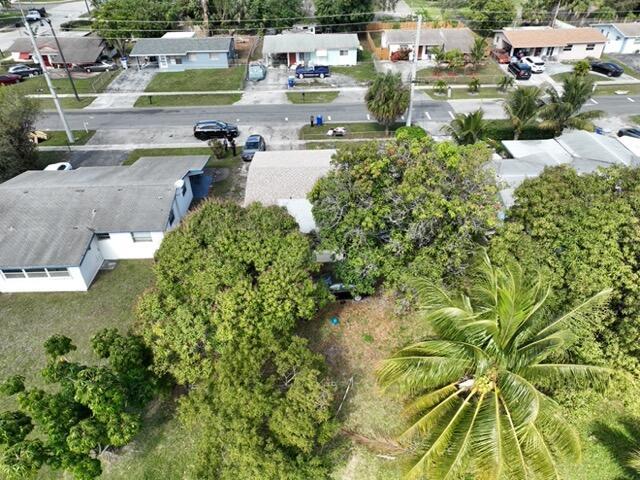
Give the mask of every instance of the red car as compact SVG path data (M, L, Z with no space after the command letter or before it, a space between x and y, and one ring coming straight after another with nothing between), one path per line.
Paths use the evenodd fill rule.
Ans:
M498 63L502 64L506 64L510 63L510 58L509 54L505 51L501 49L493 49L490 54L491 57L495 59Z
M9 74L3 74L5 75L0 75L0 85L8 85L15 84L20 82L21 78L19 75Z

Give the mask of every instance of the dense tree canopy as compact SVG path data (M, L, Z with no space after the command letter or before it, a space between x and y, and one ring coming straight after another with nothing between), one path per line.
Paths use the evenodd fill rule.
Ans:
M315 12L319 24L329 25L334 29L339 29L341 24L352 26L354 24L367 22L372 20L374 16L375 6L374 0L314 0Z
M310 195L321 241L321 247L344 254L345 258L336 264L337 272L344 282L355 285L362 292L372 292L379 281L384 280L394 283L408 271L433 279L461 273L468 256L486 231L495 226L497 208L496 189L492 175L485 167L490 158L490 149L485 145L458 146L449 142L435 143L431 138L413 139L406 137L383 145L373 142L357 147L339 150L333 160L334 169L317 183Z
M29 133L34 130L34 124L39 111L37 105L34 101L19 94L10 88L0 88L0 182L4 181L29 169L34 169L36 165L37 155L36 145L29 138Z
M468 8L469 22L469 26L478 32L485 36L490 36L494 30L510 26L516 18L516 8L513 0L471 0L465 4Z

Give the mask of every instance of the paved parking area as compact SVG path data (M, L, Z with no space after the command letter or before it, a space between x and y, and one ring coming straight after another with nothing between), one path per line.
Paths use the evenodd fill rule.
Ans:
M89 110L116 108L132 108L137 99L158 72L158 68L149 67L144 69L132 68L122 70L119 76L114 79L106 89L104 93L132 93L132 95L122 96L123 95L111 96L106 95L99 97L84 109Z

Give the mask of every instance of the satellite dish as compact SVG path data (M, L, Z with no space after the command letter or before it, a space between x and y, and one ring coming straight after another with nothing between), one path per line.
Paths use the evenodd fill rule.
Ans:
M185 183L183 179L180 179L176 181L174 185L175 185L176 190L181 189L184 185Z

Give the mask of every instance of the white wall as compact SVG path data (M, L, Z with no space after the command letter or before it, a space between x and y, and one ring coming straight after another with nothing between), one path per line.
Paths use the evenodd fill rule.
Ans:
M559 60L579 60L584 59L588 57L600 58L603 52L605 43L595 44L595 48L592 50L587 50L587 44L573 44L571 51L565 51L560 48L556 49L557 53L556 54Z
M160 246L164 236L164 232L150 232L152 241L134 242L132 237L131 232L122 232L120 233L110 233L110 239L98 240L98 247L104 258L109 260L153 258L155 253Z
M308 64L311 65L346 66L355 65L357 64L357 48L353 48L344 50L348 50L348 55L342 56L341 57L339 49L335 49L319 51L323 55L318 55L318 51L306 54L308 58ZM301 64L305 64L305 54L300 52L296 53L296 63Z
M91 239L90 248L86 252L79 269L85 281L87 288L90 285L97 274L104 261L104 258L99 248L99 244L95 236Z

